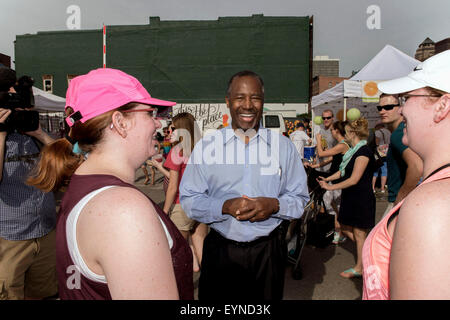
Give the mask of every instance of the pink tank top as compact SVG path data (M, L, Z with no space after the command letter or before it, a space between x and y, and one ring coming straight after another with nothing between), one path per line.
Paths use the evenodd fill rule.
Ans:
M392 244L392 239L387 229L389 220L392 215L399 210L404 201L401 201L378 223L370 233L365 242L363 248L362 256L363 264L363 300L390 300L389 281L389 272L390 256ZM450 178L450 167L446 167L426 179L422 184L446 178Z

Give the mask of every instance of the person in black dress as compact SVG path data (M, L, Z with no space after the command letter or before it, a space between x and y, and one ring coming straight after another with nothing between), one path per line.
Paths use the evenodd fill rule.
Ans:
M371 184L375 160L371 149L367 146L368 128L368 121L363 118L350 122L345 126L346 138L351 144L352 148L345 154L337 172L326 178L319 177L319 183L323 189L329 190L342 189L341 205L339 212L338 220L341 225L342 232L349 238L356 243L357 251L357 260L355 266L344 271L340 275L345 278L361 277L362 273L362 247L369 231L375 224L375 197L373 193ZM341 182L331 185L326 182L337 180L339 178Z

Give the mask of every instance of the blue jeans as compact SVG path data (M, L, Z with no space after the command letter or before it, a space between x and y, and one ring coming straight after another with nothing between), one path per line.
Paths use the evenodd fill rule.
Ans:
M380 176L379 175L379 171L381 170L381 176L386 177L387 175L387 162L384 162L382 167L380 168L376 171L375 171L373 176L376 177Z

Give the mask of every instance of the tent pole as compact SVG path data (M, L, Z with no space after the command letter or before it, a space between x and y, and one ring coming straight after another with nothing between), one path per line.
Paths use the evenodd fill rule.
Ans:
M344 97L344 111L343 120L346 121L347 115L346 117L347 107L347 99L348 98Z
M50 132L52 131L50 118L49 116L49 112L46 113L48 127L47 127L49 132Z

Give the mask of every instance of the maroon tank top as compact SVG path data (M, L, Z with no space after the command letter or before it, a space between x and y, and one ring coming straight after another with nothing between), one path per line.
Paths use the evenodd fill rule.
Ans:
M107 284L96 282L85 277L80 273L75 271L74 265L69 252L66 235L66 221L73 207L86 195L96 190L106 186L121 186L134 188L138 190L135 186L124 182L116 177L109 175L102 175L73 175L67 190L63 196L59 213L57 220L56 233L56 266L58 278L59 295L61 299L82 300L110 300L111 296ZM193 300L194 296L193 279L192 252L187 242L167 215L149 198L167 229L173 241L171 252L173 266L180 299L183 300Z

